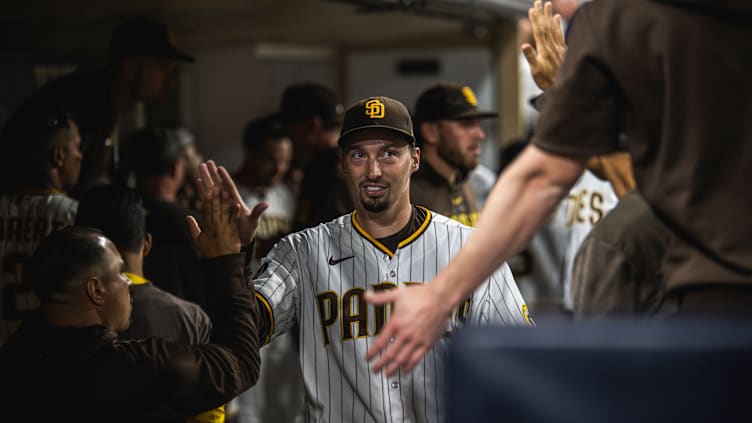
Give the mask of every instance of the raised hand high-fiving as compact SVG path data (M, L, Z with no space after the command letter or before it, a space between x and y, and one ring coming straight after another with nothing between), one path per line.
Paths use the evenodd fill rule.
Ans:
M229 173L224 167L216 165L214 161L210 160L199 165L200 177L198 180L198 188L200 196L216 188L228 195L228 204L236 204L239 208L239 213L237 221L238 232L242 245L248 245L253 239L262 214L269 206L265 201L258 204L251 211L245 204L236 186Z
M552 13L553 7L551 2L546 2L544 6L540 0L536 0L533 7L529 9L528 14L536 46L526 43L522 44L521 49L529 65L534 82L544 91L552 86L565 57L567 48L561 25L561 17Z
M203 190L200 196L204 227L200 227L195 218L187 215L189 230L203 257L211 258L240 252L241 243L238 233L238 218L240 210L239 206L230 201L230 196L216 186L208 190Z

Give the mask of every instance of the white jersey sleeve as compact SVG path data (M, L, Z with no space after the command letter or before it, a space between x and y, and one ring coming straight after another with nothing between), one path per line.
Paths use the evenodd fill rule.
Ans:
M472 297L472 304L466 324L473 325L532 325L533 323L526 305L517 287L509 266L505 263L490 276L487 281L476 290Z
M295 234L281 239L262 261L259 269L254 277L254 282L256 294L264 304L271 319L271 325L267 342L279 335L288 331L295 323L297 319L297 306L300 301L299 283L302 279L303 268L299 264L300 257L299 249L308 247L301 243L302 234Z

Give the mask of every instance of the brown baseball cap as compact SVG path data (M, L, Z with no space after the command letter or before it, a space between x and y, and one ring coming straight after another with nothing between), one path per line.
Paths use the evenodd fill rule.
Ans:
M154 57L186 62L194 62L195 58L177 49L174 37L166 25L157 21L141 18L134 18L126 21L119 25L112 34L110 41L110 56L116 58L124 58L138 56Z
M350 106L345 113L341 133L338 143L341 148L353 134L364 129L379 128L392 131L404 137L409 144L414 145L415 139L412 120L409 112L403 103L388 97L379 96L362 99Z
M477 117L478 118L486 118L499 117L497 112L477 110L478 102L474 92L470 87L457 84L444 82L432 86L425 90L419 97L416 103L415 110L415 115L416 121L425 122L432 122L440 120L453 120Z
M286 125L301 119L316 117L321 118L324 127L328 129L333 129L341 124L343 107L339 102L335 92L331 89L323 85L313 82L304 82L304 83L289 85L283 92L280 109L280 117L284 125Z

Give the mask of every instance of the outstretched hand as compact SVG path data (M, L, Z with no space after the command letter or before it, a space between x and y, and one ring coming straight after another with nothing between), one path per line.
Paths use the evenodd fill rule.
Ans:
M530 67L532 77L540 89L545 90L551 87L564 60L567 49L563 32L561 26L561 18L559 14L553 15L551 2L547 2L542 6L541 0L536 0L533 7L529 9L528 14L536 47L528 43L522 44L521 49Z
M201 228L193 216L187 216L190 234L196 243L201 254L207 258L211 258L239 252L241 247L237 226L239 207L235 204L230 204L229 195L215 186L212 190L203 192L201 196L201 204L205 227Z
M233 203L239 207L239 215L237 221L238 232L242 245L247 245L253 240L262 213L268 208L268 204L265 202L258 203L251 211L245 204L237 188L228 171L222 166L217 167L214 161L210 160L199 165L200 176L197 180L198 191L200 195L211 191L216 187L229 196L229 202Z
M447 310L436 292L427 285L408 286L384 291L367 293L365 298L367 302L377 305L393 304L389 320L367 352L367 359L371 361L376 360L373 366L375 372L385 370L387 376L393 375L400 369L407 372L411 371L435 343L447 330L452 309Z

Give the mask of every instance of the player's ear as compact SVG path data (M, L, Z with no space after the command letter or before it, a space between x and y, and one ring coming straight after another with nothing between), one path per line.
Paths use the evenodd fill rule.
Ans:
M434 122L421 122L419 128L425 144L437 144L439 137L439 132L438 123Z
M420 163L420 157L421 151L419 147L414 147L412 150L411 156L412 162L412 171L413 173L419 169Z
M142 249L142 257L147 257L152 247L152 236L149 231L145 233L144 241Z
M50 160L53 167L56 168L60 168L63 166L65 155L65 149L63 145L57 144L53 144L50 149L48 156Z
M100 278L96 277L90 277L86 283L86 292L88 297L91 302L98 306L104 305L106 294L106 290L103 282Z

